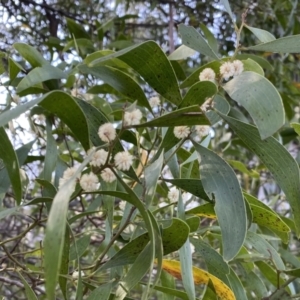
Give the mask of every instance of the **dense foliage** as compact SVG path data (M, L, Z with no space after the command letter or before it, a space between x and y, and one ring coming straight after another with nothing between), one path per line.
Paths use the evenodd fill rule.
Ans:
M253 16L261 7L259 2L242 11L243 5L230 7L228 1L211 5L196 1L204 10L206 26L201 25L201 32L184 24L186 19L192 24L192 14L183 14L189 8L185 1L171 2L157 1L151 6L135 2L146 11L173 7L185 17L174 16L182 43L170 56L161 48L163 29L155 38L159 43L146 39L141 43L137 43L142 36L116 31L138 16L113 17L113 21L100 24L94 16L88 23L88 14L94 15L94 10L87 10L85 15L71 9L62 11L59 7L50 9L53 21L58 15L68 17L56 22L56 31L47 30L43 20L43 12L49 19L49 4L36 4L33 17L37 25L24 38L26 43L16 42L1 54L2 83L7 95L0 117L1 148L0 193L3 204L0 211L1 239L0 243L1 263L0 281L3 296L12 299L160 299L296 299L300 297L299 237L300 233L300 182L297 143L300 134L297 73L300 39L298 21L295 16L298 6L287 0L280 10L292 8L289 20L282 19L275 1L266 2L266 9L271 8L280 25L270 32L256 27ZM18 10L16 15L25 17L24 7L35 1L19 0L22 5L15 7L13 1L5 1L6 11ZM213 30L218 11L222 12L217 29ZM124 1L124 9L135 1ZM201 11L196 6L193 18ZM36 41L34 47L27 43L32 40Z

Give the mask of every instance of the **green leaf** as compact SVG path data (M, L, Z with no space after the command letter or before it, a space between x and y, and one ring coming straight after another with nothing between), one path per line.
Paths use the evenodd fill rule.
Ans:
M246 210L244 201L240 186L234 172L228 164L221 158L218 155L194 142L195 149L200 155L200 171L202 183L206 194L211 198L215 198L216 203L215 210L222 233L223 257L227 262L236 256L243 244L246 234Z
M196 52L196 51L185 45L181 45L173 52L169 55L168 59L171 60L183 60L189 57L194 55Z
M13 46L25 60L27 60L33 68L38 67L44 66L46 65L50 65L50 63L46 60L43 57L35 48L27 44L23 43L15 43Z
M149 237L148 233L144 233L138 237L127 244L120 250L107 262L101 266L100 270L104 270L110 268L124 265L131 264L136 260L137 254L141 253L149 241ZM172 223L169 227L163 228L162 233L163 250L163 254L166 255L174 252L180 248L184 243L187 239L189 232L189 228L185 222L177 218L173 218Z
M90 147L88 126L86 118L82 110L75 100L71 96L66 93L59 91L53 91L44 96L42 101L40 105L52 113L57 115L71 130L74 135L81 143L84 149L88 150Z
M246 287L249 291L253 291L258 299L262 299L263 297L267 296L268 292L263 282L258 275L257 275L252 271L248 273L245 281L246 283Z
M245 290L239 278L233 270L234 269L230 268L230 272L228 276L228 279L230 283L231 288L233 291L236 298L236 299L241 300L248 300L247 296L246 295Z
M276 39L273 34L272 34L269 32L268 31L257 28L251 27L245 24L245 27L249 29L262 43L267 43L276 40Z
M138 256L133 264L125 276L120 281L119 286L116 291L116 294L114 299L119 300L123 300L126 295L139 281L146 273L150 267L152 263L150 259L148 258L152 256L152 249L151 244L148 244Z
M300 51L300 35L292 35L294 36L290 36L277 39L274 41L269 42L260 44L255 46L248 47L247 50L261 51L268 52L273 52L278 53L276 52L285 53L299 53Z
M246 237L247 242L255 248L258 253L262 255L267 259L272 259L275 265L278 270L285 270L285 266L277 251L262 237L254 232L248 231L247 234L247 239Z
M244 67L244 71L251 71L256 73L262 76L264 76L264 72L262 68L258 63L253 60L249 58L245 60L242 60Z
M170 295L177 297L176 299L189 300L189 299L186 293L182 291L175 289L170 288L163 286L159 286L155 285L157 286L152 286L153 289L161 292L165 294Z
M52 134L52 126L51 121L47 118L46 123L47 140L46 143L46 151L44 163L44 168L42 172L42 178L50 182L52 178L52 174L55 169L58 154L57 149L56 142Z
M296 268L298 269L292 269L283 271L284 273L290 276L291 276L295 277L300 278L300 268Z
M17 203L19 205L21 201L22 197L22 187L20 175L19 164L17 156L4 128L0 126L0 139L1 143L0 152L0 158L2 159L7 171L14 192L14 196Z
M294 129L298 136L300 136L300 124L298 123L290 123L291 127Z
M200 218L197 216L190 216L192 217L187 217L185 220L185 221L189 227L190 231L190 232L194 232L198 230L200 222Z
M274 70L274 68L272 64L266 59L260 56L258 56L253 54L243 53L244 54L239 54L235 57L240 60L245 60L249 59L253 60L259 64L263 69L270 70Z
M81 72L88 75L93 75L102 80L111 86L119 92L126 96L132 100L132 102L137 100L139 105L145 107L151 112L151 108L149 102L139 84L131 77L125 73L117 69L108 66L104 66L88 67L86 65L82 65L78 67Z
M141 44L130 47L99 59L97 59L90 63L90 66L95 66L112 58L118 58L126 63L142 76L147 83L157 92L174 104L179 104L181 100L181 96L175 74L171 64L162 50L154 41L148 41Z
M155 195L158 180L161 175L164 159L164 155L163 150L158 159L153 162L146 167L144 172L145 180L145 195L146 203L147 207L149 207Z
M87 122L85 117L82 111L75 101L71 96L66 93L59 91L52 91L42 97L22 105L20 105L15 108L5 112L1 114L0 119L0 126L6 125L10 121L28 110L35 105L40 103L41 106L55 114L63 121L67 124L74 134L82 144L85 150L87 150L90 148L89 143L89 136Z
M223 4L225 9L229 15L233 22L234 23L235 23L234 21L234 17L228 0L221 0L222 4Z
M85 30L82 25L79 24L74 21L74 20L70 18L66 18L67 24L68 29L71 35L75 37L75 39L82 38L84 38L90 40L91 37L90 36Z
M35 140L34 140L30 142L26 144L25 144L16 150L17 158L18 156L19 165L22 166L25 162L32 147L35 142Z
M198 197L207 201L211 201L206 194L202 184L201 180L197 179L164 179L166 178L162 179L167 182L169 182L177 187Z
M214 109L226 115L228 114L230 110L230 106L226 99L220 96L221 95L215 95L213 99L213 105ZM205 113L206 116L209 120L212 126L218 122L222 119L220 117L214 110L210 110Z
M264 77L256 73L247 71L249 72L244 72L231 80L223 86L224 90L228 93L231 98L246 108L246 109L250 114L258 128L262 139L264 139L272 135L282 127L285 121L285 116L281 96L271 82Z
M78 168L74 175L59 189L53 201L47 223L44 244L44 251L45 257L44 262L45 268L46 290L47 300L55 300L55 295L56 285L61 263L65 235L66 223L66 218L69 204L69 200L74 190L74 182L80 175L84 167L89 163L92 152Z
M285 194L292 208L293 212L297 236L300 236L300 205L299 201L300 195L300 183L299 168L296 162L290 154L275 138L271 137L265 140L261 140L258 130L253 125L249 125L227 116L221 115L224 120L228 122L230 126L249 149L255 153L272 173L275 179Z
M272 230L276 230L282 232L288 232L292 231L290 229L276 213L273 213L261 207L251 204L250 207L254 218L251 220L261 226L264 226Z
M36 295L30 286L25 279L21 274L21 273L17 271L18 274L24 286L25 290L26 298L29 300L38 300L37 296Z
M208 244L203 241L199 239L190 238L190 242L195 246L196 253L197 251L205 261L205 262L207 266L208 272L217 277L221 280L227 285L229 286L229 284L228 280L226 276L230 272L228 264L226 263L221 255Z
M216 54L218 51L218 42L215 37L213 33L202 23L200 25L201 30L202 30L207 41L209 45Z
M264 279L267 279L273 286L277 288L279 285L283 285L285 282L285 280L283 278L279 277L277 271L273 269L270 265L262 261L258 261L254 263L259 269L264 277Z
M227 160L228 163L235 169L239 170L239 171L248 175L254 178L258 179L260 177L259 173L253 170L253 171L248 169L242 162L234 160Z
M185 126L200 125L208 125L209 121L203 113L198 104L193 106L187 107L180 109L178 109L172 112L156 118L150 121L140 124L132 126L137 128L141 127L169 127L187 125Z
M204 103L207 98L213 97L217 92L217 88L215 84L209 81L204 81L202 82L198 82L193 85L187 92L179 106L179 108L182 108L191 106L196 105L200 106Z
M38 98L38 99L30 101L24 104L16 106L15 108L2 112L0 116L0 127L4 126L5 125L10 121L13 119L17 118L20 115L28 110L32 107L40 102L44 98Z
M183 44L193 49L202 54L213 58L218 60L219 58L218 56L207 42L202 36L195 28L191 26L187 26L183 24L178 24L179 34L181 35L182 41Z
M21 70L23 70L22 66L13 60L13 59L10 58L8 59L9 63L9 76L11 81L12 81L16 78L20 71Z
M35 85L51 79L61 79L66 78L66 74L61 70L58 68L54 67L50 65L43 65L45 66L35 68L26 75L20 82L17 87L16 92L19 93Z
M65 276L68 276L69 272L69 260L70 244L70 240L69 229L67 226L66 230L65 235L63 248L62 255L61 265L59 273L64 276L60 276L59 277L59 285L65 300L67 300L68 299L67 294L67 286L68 280Z
M210 203L205 203L207 204L201 205L186 211L186 214L193 214L199 216L203 216L209 218L215 219L216 217L215 209L214 208L214 204Z
M106 283L101 285L97 288L92 291L87 299L88 300L100 300L98 299L104 300L108 300L110 297L110 293L112 289L113 285L112 283Z
M195 286L193 272L193 266L192 255L191 246L189 240L186 240L186 241L183 246L179 249L180 266L181 272L181 276L183 283L184 288L190 300L196 298L195 295Z
M90 243L90 235L84 235L84 236L73 242L75 243L71 245L69 256L70 261L80 258L84 253L88 247ZM76 247L75 245L76 242Z
M13 207L8 209L0 210L0 220L8 216L15 214L19 214L18 209L20 208L16 206L17 207Z

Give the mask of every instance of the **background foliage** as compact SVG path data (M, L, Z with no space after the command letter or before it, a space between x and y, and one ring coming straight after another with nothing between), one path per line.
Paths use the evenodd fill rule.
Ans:
M1 295L10 299L149 299L297 299L299 295L299 238L300 226L298 146L299 123L299 1L232 1L212 1L208 4L200 1L39 1L1 1L2 30L1 51L2 93L0 123L1 148L0 193L2 202L0 214ZM88 151L92 146L107 150L113 155L126 149L136 158L128 171L116 171L113 159L100 168L91 167ZM219 66L233 57L243 61L245 72L227 82L218 77L215 82L199 81L199 73L208 66L219 75ZM114 169L117 181L110 183L101 180L101 187L93 192L84 192L78 183L79 174L93 171L99 175L105 166ZM173 133L174 126L192 125L212 125L209 135L199 140L194 132L187 141L176 139ZM97 134L99 126L109 121L115 125L118 137L112 145L106 145ZM140 124L124 127L124 112L141 109L143 116ZM67 167L77 166L78 172L60 189L59 181ZM211 96L215 104L204 114L200 106ZM159 96L162 105L151 107L148 99ZM176 187L180 192L176 202L169 194ZM77 183L73 192L73 182Z

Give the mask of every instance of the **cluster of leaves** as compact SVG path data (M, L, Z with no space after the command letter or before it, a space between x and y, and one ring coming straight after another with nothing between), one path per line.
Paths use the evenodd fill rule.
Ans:
M14 48L25 62L21 63L9 56L7 88L13 91L25 101L16 105L10 100L0 117L0 132L2 144L0 154L4 167L0 171L1 193L13 196L16 206L0 211L0 219L8 219L21 213L30 216L32 223L17 236L2 240L0 245L5 257L5 265L0 271L7 276L16 276L28 299L68 299L75 295L76 299L130 299L135 296L146 299L155 294L166 299L194 299L198 297L205 299L293 299L299 291L295 281L300 275L298 257L289 251L289 245L295 245L294 237L300 236L300 189L299 166L278 138L282 127L299 132L300 123L285 124L285 108L289 108L289 103L265 76L265 70L271 68L269 61L251 52L299 53L300 37L296 35L276 39L271 33L247 25L245 14L239 27L235 23L228 1L222 1L236 29L237 47L232 57L222 57L218 52L218 44L211 32L203 27L204 36L192 27L178 25L183 45L168 57L154 41L148 41L117 51L101 50L85 56L85 29L74 22L68 23L75 38L63 49L76 48L84 61L52 65L35 48L23 43L14 43ZM135 164L127 171L115 171L116 181L108 183L100 179L101 187L93 192L84 192L78 183L74 192L74 183L81 172L99 172L90 166L91 156L86 153L93 147L106 149L108 145L98 137L98 127L106 123L114 123L118 137L110 149L113 154L127 149L135 158ZM284 193L289 208L286 215L280 214L255 197L257 190L252 187L259 179L258 171L263 167L269 170ZM45 123L32 123L38 133L35 140L17 149L12 145L6 126L26 111L32 120L36 115L45 115ZM219 128L228 127L232 137L222 142L217 135L213 141L210 135L199 142L193 132L181 141L174 136L174 126L210 125L217 134ZM178 61L188 56L193 49L211 60L186 77ZM13 253L13 244L38 228L41 232L43 242L24 252ZM222 77L219 69L222 64L235 59L242 60L244 72L226 82ZM20 168L24 168L35 160L42 161L33 188L28 189L28 182ZM144 115L141 123L124 127L122 122L127 108L138 108ZM248 170L237 153L251 153L261 161L255 170ZM242 32L246 26L261 42L252 46L239 45ZM199 73L209 67L217 74L216 81L199 81ZM78 168L74 175L59 189L59 181L66 169L74 165ZM45 153L39 157L28 153L40 139L45 140ZM152 95L159 95L161 104L153 109L149 102L149 90ZM176 202L166 198L172 186L180 191ZM194 207L190 209L182 193L187 192L191 197ZM212 104L207 112L201 108L209 98ZM32 69L26 75L20 75L28 63ZM237 172L244 175L244 183L239 182ZM174 278L182 279L182 287ZM113 162L107 162L110 168L114 167ZM6 193L11 186L12 194Z

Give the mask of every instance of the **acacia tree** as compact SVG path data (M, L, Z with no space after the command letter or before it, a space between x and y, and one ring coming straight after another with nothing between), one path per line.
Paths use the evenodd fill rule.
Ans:
M74 22L68 22L74 38L61 49L62 54L74 48L82 59L56 65L45 59L35 48L24 43L15 43L13 47L23 61L8 56L8 79L5 85L11 94L0 117L1 141L0 156L3 162L1 188L5 208L0 213L1 221L10 228L0 243L2 258L0 281L12 287L2 289L9 298L46 299L125 299L154 297L168 299L291 299L299 297L297 279L300 275L297 245L300 227L299 201L300 185L298 164L282 143L283 132L291 131L294 138L299 130L299 124L285 122L292 119L290 98L284 94L284 88L276 86L264 76L273 70L270 61L254 54L258 52L299 53L299 35L293 35L276 39L271 33L248 25L246 12L237 24L227 1L222 1L235 29L237 47L231 56L222 57L218 51L218 42L206 27L202 27L203 35L192 27L181 24L177 27L183 44L168 57L155 41L148 41L116 51L103 49L86 56L87 40L84 27ZM268 169L282 190L271 197L272 202L285 204L285 210L277 210L256 198L260 180L259 171ZM11 123L24 112L28 112L35 138L21 147L14 147L10 135ZM202 64L187 77L179 64L194 51L200 52L208 63ZM241 38L250 31L260 42L254 45L242 43ZM249 157L257 161L251 169L247 168ZM291 112L286 119L285 110ZM18 224L28 224L21 229Z

